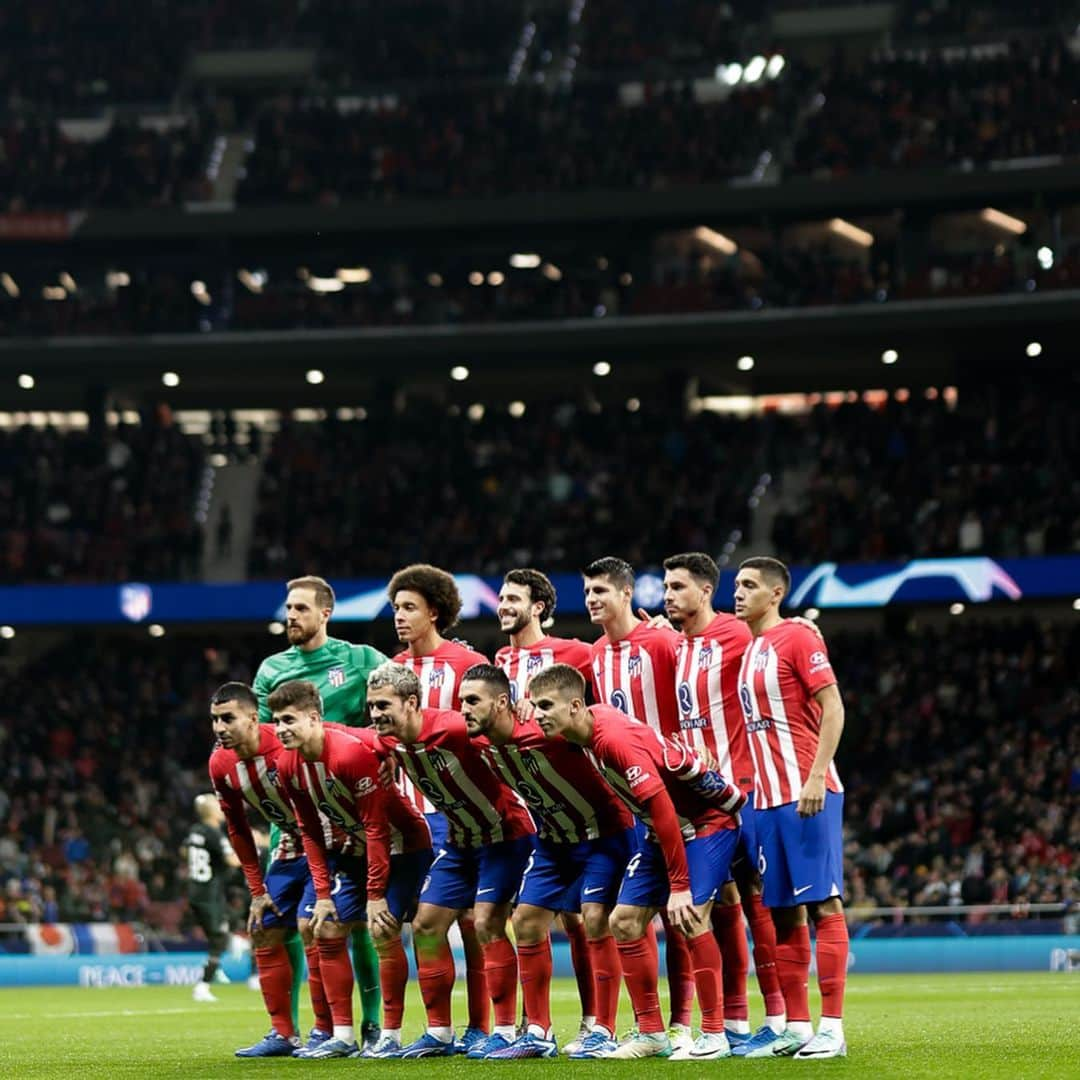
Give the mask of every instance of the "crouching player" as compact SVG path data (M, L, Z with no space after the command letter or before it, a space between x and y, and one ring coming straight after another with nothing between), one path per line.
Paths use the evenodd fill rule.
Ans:
M489 1053L490 1058L505 1059L554 1056L558 1050L552 1034L550 991L552 972L550 929L556 913L581 909L596 987L596 1014L592 1029L573 1056L593 1057L593 1047L608 1043L614 1034L620 982L617 948L608 921L635 841L633 817L591 764L581 748L561 738L547 739L535 720L517 720L511 705L511 684L502 669L484 664L467 669L461 683L462 710L470 735L495 774L528 804L539 830L533 852L525 868L513 917L527 1025L525 1033L510 1046Z
M285 749L279 767L282 783L292 799L312 874L305 900L317 944L324 986L333 1025L332 1038L321 1045L298 1053L298 1057L321 1058L360 1056L354 1033L352 1004L353 974L346 943L353 924L367 918L368 904L378 923L372 928L380 953L380 972L388 1027L379 1042L400 1029L408 967L400 941L401 922L413 911L421 883L431 862L430 833L422 815L393 788L382 788L379 778L380 758L374 733L359 729L338 728L323 724L320 695L313 683L297 680L280 685L268 698L278 735ZM356 842L348 852L327 841L325 826L327 820Z
M515 1039L518 969L516 952L506 933L510 907L531 849L535 827L524 805L494 777L471 742L464 717L458 712L420 707L421 685L415 673L401 664L387 663L372 671L368 681L368 705L375 729L415 785L447 819L447 841L441 845L422 890L413 928L417 954L418 978L428 1018L428 1032L400 1052L403 1058L450 1056L456 1051L450 1009L455 966L446 934L459 913L473 907L478 938L483 949L486 979L495 1015L495 1032L466 1052L469 1058L478 1058L509 1045Z
M218 746L209 759L209 774L224 813L231 844L240 862L251 897L248 925L261 990L272 1025L270 1033L255 1045L235 1051L238 1057L290 1056L300 1045L291 1010L292 970L283 942L286 933L297 928L297 915L309 876L296 819L279 781L278 764L283 749L272 728L258 723L258 701L251 687L237 681L222 685L211 697L210 710ZM254 838L246 812L249 806L279 829L264 879ZM330 1021L321 989L317 964L309 964L313 1007L315 1012L314 1043L329 1037ZM300 920L301 935L310 943L311 935L306 920Z
M538 723L548 737L560 736L583 747L598 769L648 831L628 865L611 922L638 1025L638 1033L621 1044L607 1048L602 1056L621 1060L665 1055L690 1061L726 1057L731 1053L724 1031L720 951L709 920L712 904L727 878L738 838L738 813L746 797L716 773L709 771L691 749L669 740L610 706L585 706L585 682L574 668L558 664L535 676L529 688ZM664 1029L658 994L659 959L654 939L648 935L649 924L660 909L665 906L672 927L687 940L702 1017L702 1033L696 1041L672 1054L672 1044Z

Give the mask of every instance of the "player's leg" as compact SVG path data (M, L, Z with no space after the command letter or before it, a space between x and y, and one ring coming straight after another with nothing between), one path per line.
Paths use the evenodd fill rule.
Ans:
M596 1019L596 996L595 980L592 968L592 960L588 945L588 938L582 917L575 911L563 911L558 914L558 922L567 936L581 1007L581 1017L579 1032L582 1038L592 1029Z
M383 1003L383 1025L379 1039L361 1053L363 1057L378 1058L399 1057L402 1049L401 1032L408 973L408 961L401 938L402 924L415 915L421 887L433 859L432 850L425 850L391 856L389 878L385 897L392 925L371 925L371 933L379 958L380 985Z
M674 930L667 918L666 909L661 908L659 913L665 933L665 952L666 970L669 986L670 1008L668 1033L674 1045L678 1047L690 1044L692 1038L691 1025L695 985L693 978L691 959L685 938Z
M691 925L683 932L688 947L701 1013L701 1035L688 1046L676 1050L672 1056L673 1060L710 1060L730 1056L730 1048L725 1032L723 984L723 961L718 942L712 927L711 914L715 899L722 891L729 877L731 863L738 844L738 830L731 829L696 838L686 844L686 849L694 911Z
M825 899L812 898L807 905L808 912L815 925L817 969L822 1001L822 1014L816 1036L795 1055L802 1059L847 1056L843 1027L843 1007L849 946L848 932L843 907L842 794L827 792L824 810L806 823L812 827L804 830L802 856L817 866L819 875L814 891L818 896L827 889L829 894Z
M337 856L332 860L333 884L331 895L337 914L336 920L327 920L320 925L316 933L316 943L323 988L332 1019L332 1038L316 1048L298 1051L297 1057L317 1059L357 1056L360 1052L356 1040L353 1010L354 973L349 953L349 939L354 925L366 917L366 863L364 859L348 856Z
M806 909L802 901L813 882L796 881L795 877L804 870L798 859L802 819L797 816L796 803L760 810L755 813L760 867L763 883L763 900L770 910L776 931L776 953L777 975L784 1001L787 1020L784 1030L778 1035L760 1030L743 1056L750 1058L793 1055L814 1036L809 1014L808 983L811 952Z
M474 851L445 844L437 852L422 886L416 914L411 923L418 970L418 981L427 1016L427 1029L424 1035L403 1049L402 1057L448 1056L455 1053L454 1032L451 1011L451 998L455 977L454 961L448 938L450 928L460 912L470 907L476 894L477 865Z
M590 842L585 868L578 885L581 900L580 909L586 935L595 987L596 1019L589 1034L576 1046L568 1045L566 1051L569 1056L588 1058L614 1049L621 979L621 965L618 948L611 930L610 915L618 900L620 889L627 866L638 845L634 828Z
M361 1046L373 1046L379 1037L381 1012L380 973L379 957L367 926L362 923L353 927L350 940L352 960L360 992L361 1010Z
M199 981L194 985L192 996L196 1002L211 1003L218 1001L212 992L210 985L220 966L220 958L227 942L227 925L223 908L213 901L191 903L191 910L197 925L202 929L207 941L208 958Z
M735 881L727 881L711 911L712 928L718 944L723 963L724 1026L730 1043L749 1040L750 1034L747 989L749 958L740 893Z
M528 863L533 854L533 836L528 836L480 847L476 852L478 873L474 907L477 935L484 953L485 975L494 1013L494 1026L491 1036L467 1050L467 1057L477 1059L508 1047L516 1039L518 963L516 951L507 933L510 913Z

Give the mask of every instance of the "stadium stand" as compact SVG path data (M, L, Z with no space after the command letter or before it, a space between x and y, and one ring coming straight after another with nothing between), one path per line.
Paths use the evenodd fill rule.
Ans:
M164 407L137 425L121 425L99 434L37 429L29 425L0 432L0 582L9 583L40 581L104 581L145 577L153 579L190 578L198 572L203 534L194 519L196 498L204 464L202 445L178 431Z

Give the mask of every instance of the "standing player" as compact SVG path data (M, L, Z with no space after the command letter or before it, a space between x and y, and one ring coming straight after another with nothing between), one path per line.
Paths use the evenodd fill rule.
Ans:
M755 966L766 1009L763 1040L785 1029L784 1005L775 970L775 931L769 910L762 903L753 820L754 771L738 691L738 678L742 657L753 638L746 624L731 614L714 612L712 604L719 578L719 567L709 555L698 552L673 555L664 561L665 611L683 635L678 648L677 694L681 740L705 755L722 775L730 777L749 799L741 815L740 848L732 867L737 882L727 883L711 914L723 958L725 1022L729 1042L736 1056L756 1046L750 1036L746 985L748 962L743 916L744 909L753 934Z
M308 879L308 867L292 807L279 779L278 761L284 750L271 726L259 724L257 700L251 688L237 681L223 684L211 697L210 708L217 745L209 760L210 776L251 896L248 925L259 984L272 1024L271 1032L258 1043L235 1052L240 1057L288 1056L300 1045L291 1003L292 971L284 945L285 934L298 927L298 912ZM309 1046L330 1039L331 1021L323 993L317 950L304 919L299 924L308 959L309 984L316 1019ZM249 807L277 827L277 839L264 877L247 811Z
M220 831L224 818L215 796L201 793L193 802L197 821L190 829L180 852L188 864L188 901L197 925L203 930L208 942L208 960L201 979L194 986L193 999L202 1002L216 1002L210 984L219 969L221 957L228 939L224 874L226 867L239 867L239 861Z
M685 745L666 738L610 706L584 704L585 682L572 667L558 664L535 676L530 691L539 724L549 738L560 735L585 748L599 770L649 832L628 865L611 922L639 1027L638 1033L600 1056L622 1059L672 1055L676 1060L707 1060L730 1055L723 1022L721 956L708 919L712 902L725 882L738 839L738 811L746 800L739 790L713 772ZM673 932L686 938L701 1009L702 1035L677 1051L664 1031L658 996L658 955L646 930L660 907L666 907Z
M429 564L413 564L393 574L388 588L398 640L407 647L394 657L394 661L411 668L419 680L421 691L420 708L455 709L460 707L459 686L462 673L474 664L487 662L487 658L462 643L444 638L443 634L455 625L462 606L460 594L452 575ZM458 1052L467 1052L487 1037L491 1004L485 977L485 959L477 935L472 914L466 910L458 920L465 957L468 1015L466 1031L458 1041ZM435 852L439 851L446 838L446 821L421 791L415 788L407 774L401 774L402 788L428 818Z
M505 576L500 593L497 614L501 631L509 636L509 644L498 650L494 664L505 672L510 682L511 701L514 705L527 698L528 680L539 671L556 663L567 663L579 670L587 680L591 679L591 646L579 640L553 637L546 634L544 628L553 618L558 596L549 578L534 568L511 569ZM582 1007L582 1017L578 1037L563 1049L568 1054L574 1054L592 1029L596 1019L596 983L591 964L591 951L581 916L565 911L560 917L568 939Z
M263 660L253 681L262 723L272 721L266 698L277 687L290 680L309 680L315 684L323 700L323 714L326 720L356 727L366 726L366 681L368 673L387 658L372 646L351 643L328 636L328 625L336 602L333 589L322 577L306 576L288 581L285 605L288 648ZM378 1037L380 1000L378 958L367 928L359 925L352 936L353 959L361 991L362 1018L361 1038L365 1047L373 1046ZM294 1020L302 965L299 944L294 936L286 941L294 971ZM275 829L271 829L271 844L276 843Z
M547 739L534 719L517 719L511 706L511 684L503 671L491 665L477 665L466 672L462 682L462 711L472 737L495 774L528 804L539 830L534 849L525 870L513 918L527 1023L526 1031L514 1044L489 1056L498 1059L554 1056L558 1050L551 1031L550 987L552 972L550 927L557 912L580 910L589 949L597 972L597 1013L581 1047L571 1056L593 1057L594 1048L608 1044L614 1035L619 991L619 954L608 923L623 874L636 843L633 818L596 771L582 749L560 738Z
M585 600L591 623L601 626L604 635L592 646L592 682L595 699L646 723L663 737L677 737L680 731L676 691L676 666L680 635L669 627L653 626L637 617L633 610L634 570L626 561L606 556L591 563L583 572ZM665 948L671 1003L669 1036L678 1049L691 1043L690 1023L694 989L690 956L683 936L671 933L664 912Z
M280 760L281 780L291 796L300 824L311 873L308 895L333 1025L334 1039L299 1056L318 1058L352 1056L357 1052L352 1025L352 972L345 949L345 927L363 915L365 904L380 951L380 973L388 1027L366 1056L392 1057L400 1047L400 1031L408 969L400 938L401 921L414 912L421 881L432 861L429 830L421 814L394 788L384 789L380 783L381 745L373 731L324 724L318 692L310 681L293 681L278 688L270 697L277 731L286 750ZM365 847L366 863L336 850L324 828L328 820Z
M420 707L421 686L414 672L400 664L385 664L369 676L369 706L374 726L409 777L440 810L447 820L447 839L439 850L421 894L413 929L418 961L418 978L428 1017L428 1032L401 1052L405 1058L451 1055L456 1051L449 1006L455 973L447 934L458 914L475 906L476 932L483 948L485 971L495 1013L495 1032L469 1049L468 1057L477 1058L509 1045L516 1035L517 958L506 931L511 905L531 850L534 826L524 804L495 778L471 742L465 720L459 712Z
M791 585L786 565L766 556L744 560L736 577L735 614L748 625L754 640L744 655L739 675L739 689L755 770L755 823L765 902L772 910L777 940L777 971L786 1006L787 1027L779 1036L747 1053L747 1057L788 1056L805 1059L846 1056L842 1017L849 943L843 907L842 788L833 760L844 726L844 707L823 640L805 626L781 617L779 608ZM810 1021L807 988L810 963L808 912L816 926L818 979L822 997L822 1017L816 1036Z

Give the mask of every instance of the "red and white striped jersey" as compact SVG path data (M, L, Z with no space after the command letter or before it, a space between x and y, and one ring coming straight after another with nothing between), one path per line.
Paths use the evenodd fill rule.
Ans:
M361 729L352 731L327 729L322 753L317 760L307 760L299 751L284 751L278 768L299 820L317 897L330 897L331 883L325 855L331 849L325 825L329 822L356 840L366 851L368 867L367 887L369 898L382 898L389 878L390 855L420 850L432 844L427 823L413 805L395 788L384 789L380 784L379 769L384 751L375 733Z
M386 749L393 753L415 786L421 790L447 820L449 844L462 848L475 848L534 834L535 828L529 813L516 794L498 780L469 736L464 717L456 711L425 708L420 732L414 742L405 743L393 738L383 738Z
M623 639L614 643L605 635L592 645L592 682L595 699L645 723L662 735L676 738L679 734L679 720L676 693L676 659L681 636L674 631L663 627L651 627L642 621Z
M704 771L704 766L692 751L674 740L669 740L611 707L597 705L589 708L594 722L593 736L585 751L611 787L648 829L653 830L653 823L645 804L660 791L666 791L678 817L683 839L687 841L719 831L738 827L738 819L734 814L745 801L734 787L728 788L732 796L733 812L728 813L693 790L688 783Z
M279 775L279 759L285 752L271 725L259 725L259 748L252 758L241 759L234 750L218 747L211 755L208 766L211 782L225 816L230 841L239 859L251 894L257 896L265 892L258 853L246 809L250 806L269 823L279 826L278 842L270 857L271 861L295 859L303 855L298 822Z
M818 746L822 710L813 696L820 690L837 682L823 641L811 629L786 619L754 639L744 654L739 674L739 694L755 770L755 808L774 807L796 802L809 774ZM844 791L833 762L826 775L826 787L833 792Z
M540 837L552 843L573 844L610 835L632 827L634 820L621 801L604 781L582 749L561 738L548 739L534 720L516 722L512 736L506 744L497 745L484 736L473 739L484 759L498 777L521 797L531 810Z
M423 656L414 656L406 649L393 658L395 662L411 668L419 679L421 688L421 708L456 710L460 708L460 684L463 673L475 664L488 663L488 658L460 642L444 640L433 653ZM421 813L430 814L436 812L436 808L412 782L406 774L399 773L398 782L403 794L412 799Z
M568 664L578 670L589 684L592 677L592 653L591 646L577 639L568 639L546 636L539 641L527 647L504 646L497 651L494 664L505 672L511 684L511 703L515 704L527 697L527 685L533 676L557 663Z
M743 653L752 641L752 635L746 624L731 614L718 613L701 634L683 638L679 643L677 659L677 697L679 716L680 739L693 748L706 748L715 756L717 771L731 779L746 794L754 789L754 773L745 724L739 703L738 680Z

